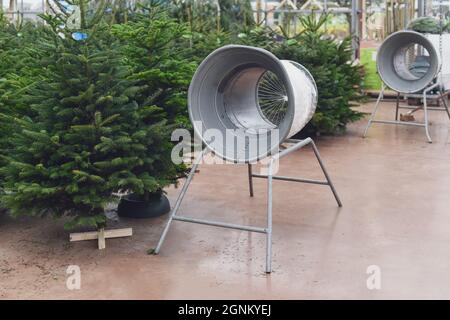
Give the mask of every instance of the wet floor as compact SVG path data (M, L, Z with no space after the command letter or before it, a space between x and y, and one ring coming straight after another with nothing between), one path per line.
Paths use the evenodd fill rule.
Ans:
M146 250L155 246L167 217L148 220L122 220L109 227L133 227L133 237L107 240L105 251L96 250L96 241L69 243L67 232L62 229L63 222L49 219L22 219L0 218L0 298L83 298L192 299L237 298L312 299L450 298L450 145L450 122L444 112L432 112L430 130L434 143L427 143L423 128L374 124L365 140L361 138L366 119L351 125L343 136L314 138L344 206L339 209L329 188L325 186L275 181L273 193L273 274L265 275L265 235L175 221L158 256L147 255ZM203 165L196 176L181 207L180 214L226 222L264 227L266 222L266 181L255 178L255 197L248 196L247 167L240 165ZM307 147L290 155L281 162L279 174L307 178L324 178L311 149ZM79 265L81 272L81 290L71 290L66 287L66 270L69 265ZM369 265L380 271L380 289L368 290L367 283ZM393 103L384 103L379 116L392 119L394 114ZM168 190L172 204L181 188ZM370 111L373 103L368 103L361 110ZM422 121L423 115L419 111L415 118Z

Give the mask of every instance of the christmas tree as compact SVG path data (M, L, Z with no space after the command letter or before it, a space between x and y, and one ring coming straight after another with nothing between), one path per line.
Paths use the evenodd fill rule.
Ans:
M328 15L320 15L312 14L299 19L303 29L301 33L290 37L286 32L281 36L268 27L257 25L250 28L244 27L236 37L231 39L233 43L248 45L263 48L272 52L280 59L297 61L307 68L314 78L318 88L318 103L316 111L312 119L297 137L302 137L315 134L330 134L343 133L348 123L360 119L364 114L351 108L363 99L360 86L362 82L362 67L357 64L353 63L351 41L349 37L341 41L334 40L324 34L323 27L329 17Z
M152 98L152 102L160 107L161 114L167 119L168 123L178 127L190 127L187 109L187 93L190 81L197 67L189 47L190 34L186 25L177 21L169 16L165 6L158 1L153 0L138 6L139 11L129 18L132 20L125 24L115 24L112 28L112 33L121 40L123 50L122 51L132 69L132 77L141 89L137 93L136 98L139 105L148 106L148 100Z
M104 207L112 198L112 193L122 190L131 191L143 195L160 190L175 179L180 169L173 164L170 158L171 149L170 130L162 108L153 103L152 97L147 97L144 104L135 100L143 88L131 76L131 69L126 65L121 46L110 33L110 26L98 18L105 9L101 2L97 11L87 10L89 3L85 0L70 2L57 1L53 14L42 16L48 24L36 45L36 62L40 67L40 81L36 82L21 95L21 103L28 105L30 110L28 115L15 118L15 130L7 137L15 148L9 150L4 158L8 161L0 170L4 183L5 192L0 198L2 205L10 210L13 215L27 214L32 215L50 214L56 216L70 215L74 218L65 225L69 228L79 225L103 227L105 223ZM79 15L79 26L72 20L75 13Z
M363 114L350 108L363 99L360 88L362 81L362 67L352 62L352 55L351 38L349 37L340 42L324 35L323 27L329 17L328 15L319 15L312 14L299 19L304 31L290 39L285 35L286 39L272 51L281 59L297 61L309 70L314 78L318 88L318 103L316 111L312 119L303 130L302 135L319 134L335 134L345 131L347 123L360 119Z
M38 54L34 47L34 41L40 34L42 29L39 25L35 25L31 23L24 23L16 24L10 23L0 12L0 167L7 161L3 156L7 153L9 149L14 148L9 138L10 134L15 128L15 118L27 115L31 112L28 107L21 98L24 90L34 82L39 81L40 67L36 65L35 60ZM0 176L0 191L2 188L2 184L3 180Z

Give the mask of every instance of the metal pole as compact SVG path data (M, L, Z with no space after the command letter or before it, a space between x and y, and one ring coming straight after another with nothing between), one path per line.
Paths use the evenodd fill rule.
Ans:
M308 137L309 138L307 138L303 140L299 140L295 145L288 148L280 152L272 157L275 159L279 159L289 154L290 153L295 151L303 147L312 142L312 139Z
M444 95L442 91L440 91L440 97L442 101L447 114L450 120L450 113L447 102L444 97Z
M308 138L303 140L293 139L286 139L285 142L291 143L295 143L295 145L289 147L277 154L273 158L274 160L278 160L292 152L304 147L309 144L312 144L313 150L321 168L326 178L326 181L298 178L272 175L271 178L273 180L280 180L294 182L306 183L322 185L329 185L339 206L341 207L342 203L340 200L336 190L326 169L319 152L312 139ZM269 175L253 174L252 176L256 178L269 178Z
M366 0L361 0L360 8L361 12L360 27L360 35L361 39L367 39L367 9Z
M198 157L195 161L188 176L186 181L181 190L174 207L171 212L171 214L158 243L153 253L158 254L167 234L174 217L176 214L184 197L189 185L191 182L199 164L203 157L209 151L206 147Z
M267 192L267 220L266 243L266 273L271 273L272 269L271 263L272 249L272 188L273 182L272 184L273 165L274 157L270 161L268 169Z
M373 120L372 123L392 124L398 125L413 126L425 127L425 123L410 122L402 121L398 121L380 120Z
M427 138L429 143L433 143L432 142L429 132L428 125L428 115L427 104L427 100L426 91L424 91L423 96L423 100L424 114L425 130Z
M315 154L321 168L325 176L332 191L337 203L339 207L342 207L342 203L332 182L324 165L319 152L313 140L311 140L311 144L313 148Z
M252 197L254 196L253 185L253 179L252 166L249 162L248 165L248 173L249 185L249 189L250 197Z
M213 221L202 219L188 217L175 215L173 218L173 220L193 223L213 226L233 229L254 232L262 233L266 233L267 231L265 228L250 226L241 225L228 223L223 222Z
M204 149L200 156L195 160L187 179L181 190L156 248L153 253L158 254L172 222L173 221L180 221L226 228L262 233L266 233L266 273L271 273L272 269L272 235L273 195L273 179L329 185L339 206L343 206L341 202L326 170L323 162L316 146L310 137L304 140L288 139L284 141L295 144L278 153L271 158L269 163L267 175L257 175L252 173L252 165L248 163L249 184L251 195L253 192L252 181L252 177L267 178L267 228L234 224L224 222L201 219L177 215L178 210L185 195L192 179L201 160L208 150ZM311 143L313 150L327 181L323 181L277 176L273 176L273 163L281 158Z
M412 106L399 106L399 109L407 109L417 111L415 110L422 109L422 107ZM446 111L445 108L446 107L433 107L427 106L427 108L430 112L430 110L439 111ZM438 97L437 97L438 100L442 98ZM422 98L422 94L420 98L421 100ZM440 106L440 103L439 104Z
M359 0L352 0L351 5L352 6L351 11L351 28L350 32L351 32L352 43L353 53L355 58L359 58L359 38L358 25L359 27L358 18L359 12L358 8Z
M268 26L268 14L267 1L269 0L265 0L264 3L264 10L265 22L265 26Z
M382 87L377 100L373 111L371 115L367 125L364 132L363 137L364 138L365 138L370 127L374 119L379 105L384 93L385 87L385 86L383 82Z
M409 4L408 0L404 0L404 29L406 29L409 23Z
M424 16L425 12L425 0L418 0L418 10L417 14L419 18L420 17Z
M326 181L324 181L309 179L297 178L282 176L272 176L272 179L275 180L279 180L293 182L307 183L310 184L326 185L330 184ZM253 177L258 178L265 178L269 177L267 175L257 174L253 174Z
M261 0L256 0L256 21L258 25L260 24L261 20Z
M397 93L396 102L396 108L395 119L397 122L398 118L399 111L400 97L400 92Z
M425 129L427 138L429 143L432 143L432 140L429 133L428 113L427 104L427 93L439 85L438 83L435 84L425 89L423 93L423 101L424 113Z

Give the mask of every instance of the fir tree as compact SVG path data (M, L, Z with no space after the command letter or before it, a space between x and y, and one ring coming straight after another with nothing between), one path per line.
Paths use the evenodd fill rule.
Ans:
M318 89L318 106L313 118L303 130L304 134L320 133L329 134L341 133L345 130L347 123L360 119L363 114L352 109L362 98L360 87L362 80L362 67L352 62L352 50L350 37L338 42L324 35L323 26L329 15L322 15L318 17L314 14L299 19L305 31L291 39L286 39L273 52L281 59L298 61L310 71L316 82Z
M10 150L5 158L8 162L0 171L4 178L5 194L0 196L2 205L9 209L13 215L28 214L38 215L49 214L56 216L69 215L74 218L65 226L88 225L99 227L105 225L104 206L110 201L112 192L127 190L140 194L155 192L175 180L179 170L171 161L170 127L166 123L161 107L154 104L151 98L146 99L146 104L138 104L135 97L142 88L130 78L130 68L125 65L120 44L109 34L109 27L101 22L90 25L87 14L83 16L83 29L76 31L82 34L84 40L76 41L74 31L67 28L61 29L61 24L68 14L42 16L49 26L44 29L45 34L40 38L36 49L42 58L36 60L41 68L40 80L22 95L22 103L27 104L31 110L31 115L15 119L15 131L8 137L15 148Z
M329 16L312 14L299 19L304 31L294 37L276 35L271 29L259 26L250 29L246 28L236 42L264 48L272 52L280 59L296 61L300 63L310 71L314 78L318 88L318 103L316 111L312 119L302 131L301 135L341 133L345 130L347 123L358 120L363 114L350 108L363 99L360 88L362 80L362 67L352 62L351 38L346 38L341 43L324 35L323 26Z
M128 63L132 68L132 74L130 78L136 81L140 88L136 96L137 101L140 106L147 106L150 100L160 107L160 113L168 122L176 127L190 127L187 109L187 91L192 77L197 66L196 62L189 47L190 34L185 25L170 17L164 6L157 1L149 1L146 6L140 6L141 12L134 15L133 20L126 24L117 24L112 27L113 33L122 41L124 54Z
M39 54L35 47L34 43L35 39L39 37L42 30L41 26L28 23L20 24L16 25L8 21L4 16L0 14L0 168L5 160L2 156L6 154L9 149L14 147L9 139L9 135L14 129L14 118L21 117L32 114L31 111L21 98L24 91L35 82L39 81L40 67L34 62L39 58ZM3 180L0 176L0 189Z

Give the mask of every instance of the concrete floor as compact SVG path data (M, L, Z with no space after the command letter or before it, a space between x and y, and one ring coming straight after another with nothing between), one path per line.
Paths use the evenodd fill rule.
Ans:
M159 256L146 255L146 250L155 246L166 218L147 220L122 220L110 227L133 226L134 237L107 240L107 250L97 251L95 241L68 243L68 233L62 229L63 221L30 218L15 220L2 216L0 220L0 298L90 298L183 299L240 298L309 299L450 298L450 166L449 121L443 112L435 112L431 115L433 144L426 143L423 128L374 124L367 139L360 138L366 119L350 125L345 136L316 138L319 149L344 204L344 208L338 208L328 187L276 181L274 189L273 274L264 274L265 235L178 222L174 222ZM195 178L181 209L182 214L243 224L265 225L265 180L255 180L255 198L248 198L246 166L201 166L201 172ZM280 174L307 177L322 177L311 149L307 148L290 156L283 161ZM81 290L66 289L66 269L68 265L79 265L81 269ZM375 264L381 269L381 290L368 290L366 268ZM384 103L382 115L393 117L393 103ZM170 189L169 195L173 203L179 189ZM372 103L368 103L361 110L371 110ZM422 116L419 112L416 119L421 120Z

